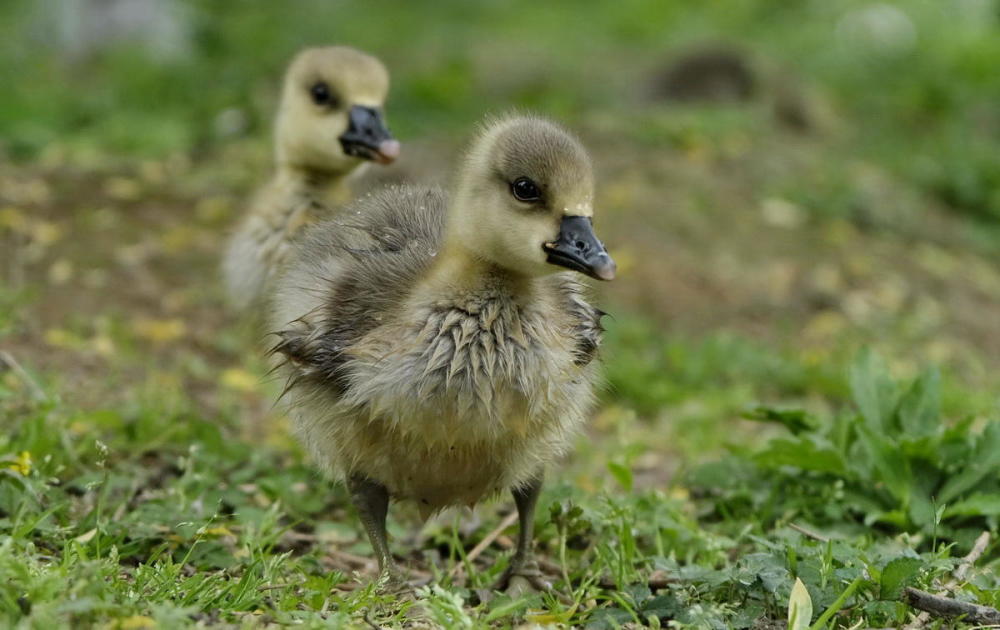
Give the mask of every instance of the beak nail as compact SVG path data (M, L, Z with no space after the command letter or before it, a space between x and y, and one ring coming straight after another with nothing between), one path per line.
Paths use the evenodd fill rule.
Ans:
M370 107L356 105L350 108L348 128L339 138L344 153L383 164L388 164L394 161L400 154L400 144L392 136L386 126L380 110Z

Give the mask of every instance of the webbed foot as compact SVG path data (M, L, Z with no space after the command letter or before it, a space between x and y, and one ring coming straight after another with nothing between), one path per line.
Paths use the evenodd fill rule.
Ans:
M536 562L532 560L526 560L520 561L513 559L508 567L494 585L492 589L502 591L513 597L518 597L552 590L552 584L546 580L544 575L540 570Z
M417 589L428 584L431 579L427 577L411 579L400 569L393 564L389 569L382 571L380 575L376 578L376 591L381 595L387 595L405 598L413 598Z

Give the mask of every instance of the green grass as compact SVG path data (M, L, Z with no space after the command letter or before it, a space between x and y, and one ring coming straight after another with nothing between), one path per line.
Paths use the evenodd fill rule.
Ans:
M244 2L237 10L198 0L182 3L192 17L191 54L165 63L127 42L70 64L47 43L35 3L19 0L0 6L0 73L11 86L0 104L0 348L14 361L0 364L0 627L402 627L417 613L444 627L510 627L531 623L580 627L783 628L797 578L806 586L816 628L903 627L916 613L900 600L905 586L942 589L981 531L992 540L953 594L956 598L1000 607L1000 461L997 367L998 132L1000 4L993 0L947 4L921 0L875 5L860 2L610 3L584 9L571 2L412 3ZM412 506L393 506L389 519L394 550L408 567L432 579L416 606L379 596L371 586L370 550L343 489L321 478L289 436L256 337L227 318L215 278L218 242L267 168L267 134L281 68L299 46L347 42L375 51L393 70L390 123L405 143L452 151L484 112L514 106L545 112L580 130L598 162L602 226L623 273L602 298L611 316L602 355L607 383L590 426L570 458L554 467L536 515L537 548L555 593L514 600L484 593L508 562L510 527L475 560L467 556L511 509L505 501L421 522ZM682 104L651 101L646 90L675 52L704 41L725 41L748 52L761 86L750 103ZM813 126L805 133L786 128L774 115L775 101L787 89L802 98ZM248 126L235 137L220 133L214 121L228 107L242 111ZM765 201L792 213L768 219ZM884 27L892 37L872 38L866 29Z
M566 573L552 578L560 597L475 602L502 569L505 553L493 547L466 580L453 581L445 575L498 519L494 507L481 508L483 523L469 532L459 527L456 515L424 526L424 542L411 562L434 574L438 585L425 594L424 613L451 627L504 626L523 618L607 628L634 621L697 628L751 628L763 618L781 620L796 576L808 587L817 615L856 580L857 591L838 606L837 623L844 628L857 622L884 627L904 622L909 609L898 601L900 586L887 587L879 578L888 563L910 558L905 583L928 587L946 578L979 531L995 531L1000 495L991 458L1000 450L986 444L1000 423L967 432L968 422L941 424L935 380L925 376L912 388L895 386L878 364L866 359L846 375L816 386L838 392L853 388L859 406L830 404L840 410L828 421L786 411L757 412L755 416L789 426L793 435L730 445L726 455L701 455L686 447L686 473L660 481L643 480L650 463L613 428L599 427L596 436L617 451L613 460L586 457L587 450L546 488L537 522L539 552ZM339 590L356 579L326 555L332 547L366 556L368 548L340 490L320 479L282 435L264 444L239 437L238 417L204 417L184 395L139 394L114 409L78 410L39 374L46 400L32 400L28 384L8 370L0 388L5 432L0 442L5 467L0 477L0 618L5 626L54 627L114 622L124 627L230 624L364 625L365 614L379 624L400 623L405 610L367 589ZM651 390L661 378L675 376L677 391L654 399L611 390L606 404L640 411L714 399L729 379L744 379L751 391L767 386L795 394L811 386L800 379L774 380L762 365L794 367L790 360L746 350L748 342L729 339L692 347L647 333L640 339L646 347L661 347L683 367L647 379ZM983 567L962 589L965 596L989 605L1000 598L995 568ZM651 416L636 421L640 432L660 435L646 449L683 437L689 424ZM392 531L397 552L406 554L420 525L406 509L394 509ZM885 430L886 440L908 439L890 447L861 430L865 422L920 423L913 431ZM627 354L609 362L612 382L636 361ZM943 501L920 512L911 486ZM654 593L645 582L658 571L672 580ZM930 482L917 465L941 457ZM701 420L721 428L718 406ZM724 384L701 391L716 373ZM703 365L685 363L684 356L700 356ZM612 344L623 344L612 326Z

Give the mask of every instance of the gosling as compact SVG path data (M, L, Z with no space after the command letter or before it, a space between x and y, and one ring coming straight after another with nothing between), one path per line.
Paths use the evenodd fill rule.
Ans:
M568 269L602 280L614 279L616 265L593 231L593 176L589 156L578 140L551 122L534 117L509 117L487 123L466 156L451 195L434 188L407 186L388 188L357 201L338 218L315 226L305 234L296 257L275 288L273 322L279 340L275 348L288 378L285 397L297 434L317 462L346 485L379 561L382 588L406 589L403 574L391 555L385 530L389 498L416 501L424 515L450 506L470 505L504 490L511 490L519 513L520 532L516 550L496 588L516 590L547 588L532 557L533 516L546 465L564 453L588 414L598 370L595 355L601 340L601 312L586 301L583 286Z
M389 85L388 72L378 59L349 47L336 46L306 49L297 55L286 72L281 101L275 124L276 170L272 178L253 198L247 214L229 241L223 260L223 276L230 301L237 310L246 310L265 294L267 286L279 273L291 250L291 242L304 226L324 216L329 205L340 205L348 201L347 179L368 162L391 163L399 156L400 146L387 129L382 112Z

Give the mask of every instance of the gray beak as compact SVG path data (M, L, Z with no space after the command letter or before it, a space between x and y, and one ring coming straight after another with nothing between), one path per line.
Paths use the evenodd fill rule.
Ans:
M607 281L614 279L616 272L616 264L594 232L591 218L582 216L564 216L561 222L557 240L543 244L543 248L547 254L547 262L580 272L596 279Z
M400 155L400 143L393 138L386 125L380 110L370 107L355 105L349 111L349 127L339 138L343 149L346 154L377 162L381 164L388 164L392 162Z

